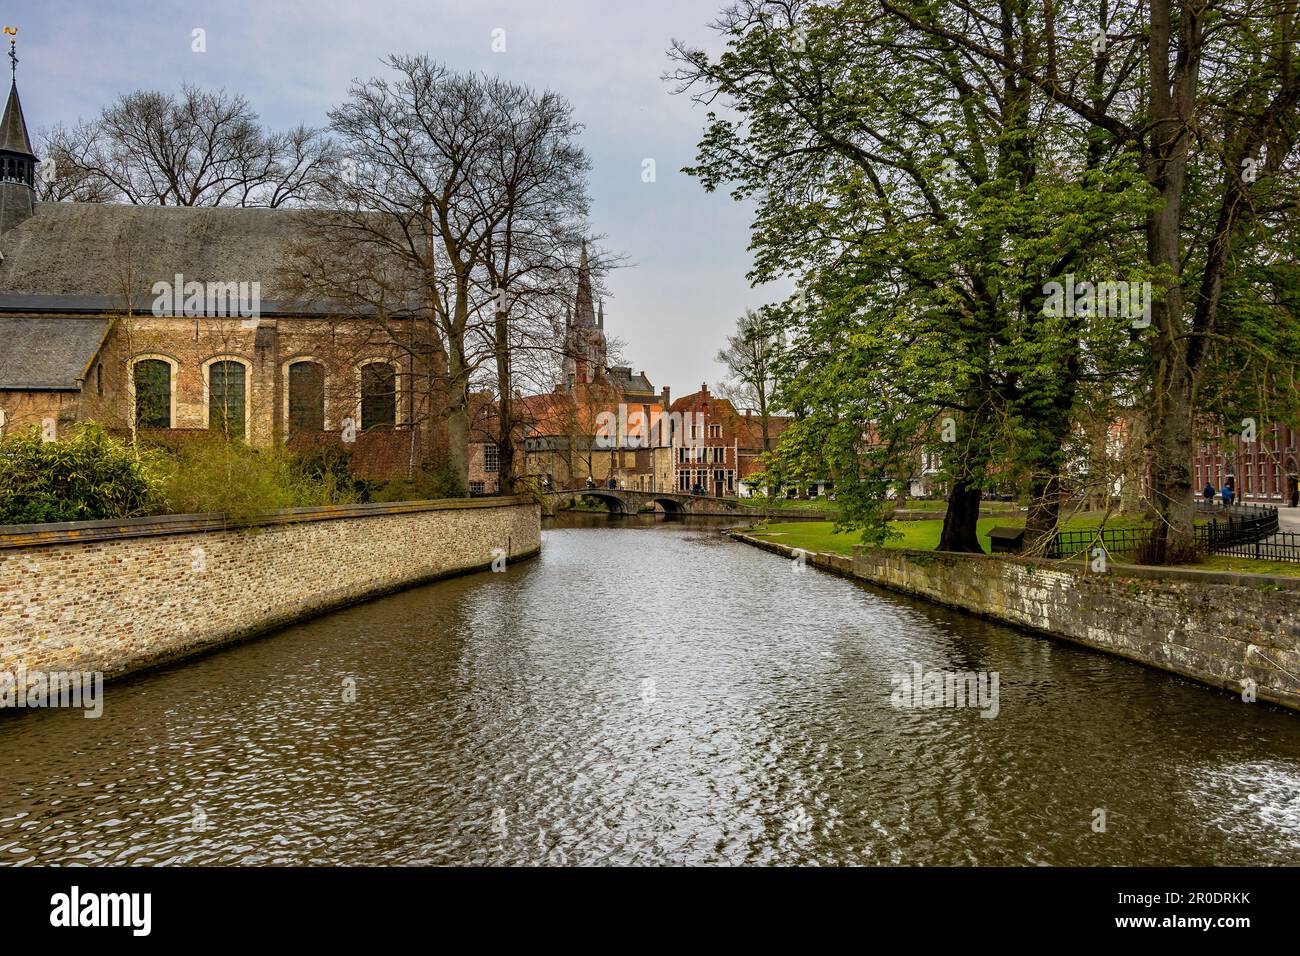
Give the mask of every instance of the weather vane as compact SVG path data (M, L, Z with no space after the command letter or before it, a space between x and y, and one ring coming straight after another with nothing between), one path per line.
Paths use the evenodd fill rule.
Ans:
M9 36L10 49L7 55L11 61L11 79L16 83L16 67L19 61L16 55L16 38L18 31L17 27L9 26L4 27L4 33Z

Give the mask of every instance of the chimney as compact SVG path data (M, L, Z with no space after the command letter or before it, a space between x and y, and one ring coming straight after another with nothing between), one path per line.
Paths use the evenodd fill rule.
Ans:
M514 392L514 400L518 401L522 399L522 394L521 389L515 387Z
M665 385L662 389L662 397L661 401L664 411L668 411L671 405L670 388Z

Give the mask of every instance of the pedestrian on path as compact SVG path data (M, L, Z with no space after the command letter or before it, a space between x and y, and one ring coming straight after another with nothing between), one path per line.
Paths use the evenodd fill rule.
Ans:
M1234 495L1233 489L1229 483L1225 482L1221 490L1221 494L1224 506L1229 508L1232 504Z

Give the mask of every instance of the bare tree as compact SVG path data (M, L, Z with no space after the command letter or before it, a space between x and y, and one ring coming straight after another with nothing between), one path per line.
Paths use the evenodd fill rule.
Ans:
M586 232L589 203L586 178L591 162L574 140L582 128L574 121L569 101L549 91L540 93L519 85L489 82L487 87L498 130L479 181L474 183L475 197L484 220L496 223L484 248L484 273L492 303L493 322L485 331L486 348L494 358L496 376L499 480L503 492L511 491L516 473L514 457L517 419L514 409L515 363L538 351L553 351L563 342L555 319L574 284L573 256Z
M35 182L39 201L109 202L118 197L116 189L107 181L90 170L84 156L95 135L92 125L82 122L70 128L60 124L39 132L37 150L42 162Z
M301 202L314 189L334 158L334 146L322 132L302 126L284 133L265 130L245 97L184 85L178 95L159 91L138 91L121 96L92 122L80 122L72 127L57 126L43 137L45 154L54 160L56 175L53 182L43 184L43 198L126 202L134 204L201 206L225 205L274 207Z
M749 310L737 320L737 333L728 336L726 346L717 353L716 360L728 368L729 377L723 384L723 394L735 403L757 410L760 421L764 451L771 451L771 432L770 425L776 379L776 366L784 350L784 336L781 324L767 306L756 312Z
M564 100L478 74L458 74L425 56L392 56L386 61L396 75L355 83L347 101L329 114L343 153L314 214L315 270L322 293L366 304L382 321L399 313L414 371L418 362L431 408L445 425L450 471L461 486L468 482L469 389L495 363L496 390L509 407L514 380L510 361L525 337L544 337L546 302L554 302L563 283L564 248L585 216L584 157L570 141L577 128ZM499 438L504 446L512 435L512 417L507 406ZM426 315L427 336L410 334L415 313ZM508 463L504 485L514 471Z

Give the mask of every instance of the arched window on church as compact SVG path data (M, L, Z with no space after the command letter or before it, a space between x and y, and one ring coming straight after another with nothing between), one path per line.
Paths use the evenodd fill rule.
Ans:
M361 382L361 429L367 429L378 426L394 426L396 422L397 396L396 388L397 382L396 370L391 363L377 361L363 365L360 370Z
M149 358L134 362L133 379L135 410L135 423L137 428L171 428L172 395L172 368L170 363L163 359Z
M299 432L319 432L324 430L325 373L323 365L314 361L305 360L292 363L288 370L288 425L290 436Z
M224 431L227 436L243 438L246 431L246 370L242 363L231 360L221 360L210 364L208 370L209 402L209 429Z

